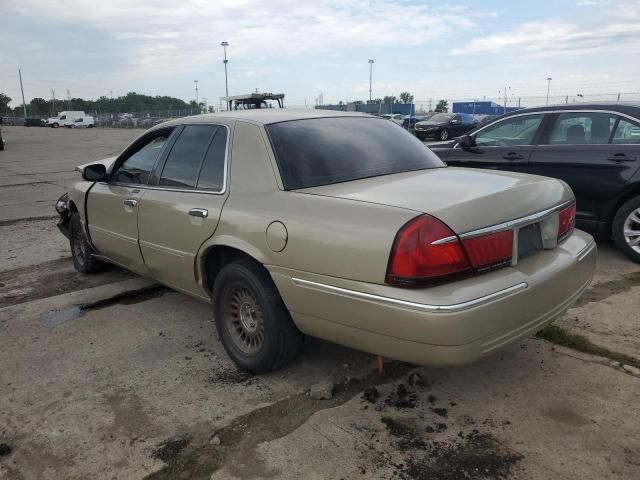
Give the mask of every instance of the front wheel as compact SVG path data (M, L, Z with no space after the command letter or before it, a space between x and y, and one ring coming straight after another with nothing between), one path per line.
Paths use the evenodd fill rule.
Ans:
M614 218L612 225L612 237L618 248L634 262L640 263L640 195L628 201L620 207Z
M448 140L449 136L449 131L446 129L442 129L440 132L439 136L440 140L444 141Z
M238 366L253 373L262 374L282 367L294 359L299 353L302 347L304 337L294 324L272 280L263 267L249 260L239 260L226 265L218 274L213 288L214 318L219 337L227 353Z
M57 123L53 123L52 126L52 128L58 128L59 126L59 124Z
M82 227L79 214L75 211L71 216L70 220L69 233L70 248L74 267L79 273L95 273L104 269L105 264L97 259L93 256L93 249L86 239Z

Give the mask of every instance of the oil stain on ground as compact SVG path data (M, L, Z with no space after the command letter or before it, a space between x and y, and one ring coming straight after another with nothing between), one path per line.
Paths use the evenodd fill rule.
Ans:
M82 316L87 312L104 308L118 304L129 305L143 302L150 299L160 297L170 290L160 285L154 285L152 286L126 292L101 300L95 302L79 305L74 305L60 309L52 310L43 315L38 321L41 325L49 327L54 327Z
M303 394L292 396L265 407L253 411L234 420L227 426L217 431L204 429L197 432L191 432L191 441L178 455L172 463L168 463L164 468L147 476L147 480L166 480L178 478L201 479L209 479L213 472L224 467L233 475L243 478L278 476L277 472L269 472L261 459L256 452L256 448L259 444L281 438L297 429L318 411L342 405L363 390L373 386L392 381L404 375L415 367L410 365L398 362L385 363L385 375L374 373L362 380L353 380L349 383L336 385L333 398L329 400L315 400Z

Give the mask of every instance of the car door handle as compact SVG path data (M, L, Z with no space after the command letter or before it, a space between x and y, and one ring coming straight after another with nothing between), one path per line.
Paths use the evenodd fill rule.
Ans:
M208 210L203 208L193 208L189 210L189 215L195 217L203 218L207 218L208 216Z
M125 206L133 208L137 207L138 203L138 201L134 199L125 199L123 202Z
M617 153L607 159L607 160L616 162L635 161L637 160L637 157L628 157L626 154L622 153Z
M525 158L521 155L514 152L511 152L507 154L502 157L506 160L521 160Z

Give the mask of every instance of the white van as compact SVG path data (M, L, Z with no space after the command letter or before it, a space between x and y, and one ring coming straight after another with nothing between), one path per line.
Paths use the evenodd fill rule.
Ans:
M78 117L72 120L65 123L64 126L70 128L94 128L94 117L85 115L85 116Z
M59 112L58 116L49 118L46 121L45 125L53 128L57 128L64 125L69 122L77 118L86 116L85 111L63 111Z

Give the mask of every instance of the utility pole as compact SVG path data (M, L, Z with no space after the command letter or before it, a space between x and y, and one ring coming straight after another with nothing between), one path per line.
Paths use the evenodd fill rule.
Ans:
M68 105L67 107L70 111L71 109L71 96L70 89L67 89L67 99Z
M230 96L229 95L228 88L228 78L227 65L228 61L226 52L226 48L230 45L227 41L222 41L220 45L223 46L224 52L224 57L223 61L225 73L225 87L226 97Z
M52 100L52 116L55 116L57 112L56 113L55 102L56 101L55 94L55 89L52 88L51 90Z
M547 106L549 104L549 100L550 84L552 80L552 78L550 77L547 78L548 85L547 92L546 102Z
M370 103L372 100L372 70L374 62L374 60L373 59L369 59L368 62L370 66L370 83L369 87L370 99L369 97Z
M23 84L22 80L21 71L19 68L18 72L19 72L20 85L23 103L23 108L25 119L28 115L27 114L27 109L24 94Z
M503 110L503 114L506 113L507 103L507 89L511 90L511 87L504 86L504 101Z
M198 105L199 100L198 95L198 80L194 80L195 88L196 105Z

